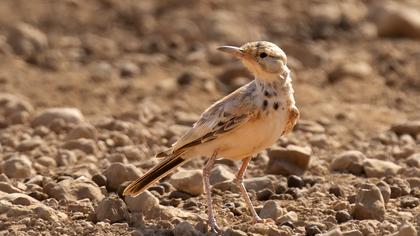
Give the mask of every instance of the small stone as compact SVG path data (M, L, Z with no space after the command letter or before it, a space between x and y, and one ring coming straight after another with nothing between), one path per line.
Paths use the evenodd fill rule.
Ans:
M380 190L384 200L385 204L387 204L390 198L391 194L391 189L389 185L385 182L384 181L380 181L380 182L376 184L377 186Z
M356 198L355 206L353 212L353 218L360 220L370 219L383 220L385 213L385 209L384 200L381 193L379 189L376 185L370 184L363 184L359 189Z
M287 180L287 184L289 188L295 187L296 188L300 188L304 187L304 182L301 177L294 175L290 175L292 176L289 176Z
M387 177L386 179L385 177L385 182L389 184L391 189L391 194L390 198L397 198L401 196L404 196L409 194L411 190L410 185L406 179L391 177Z
M62 147L63 149L72 150L80 150L87 154L96 154L98 150L97 151L97 146L95 141L94 140L83 138L79 138L81 139L74 140L70 140L63 144Z
M368 178L369 177L379 177L377 178L388 176L394 176L400 171L402 167L389 161L385 161L374 159L366 159L363 164L363 168Z
M287 186L282 184L281 184L277 185L277 186L275 190L276 194L282 194L286 192L287 188Z
M392 236L415 236L419 235L416 233L418 233L415 227L409 223L406 223L402 225L396 233L392 234Z
M100 188L93 182L83 177L75 180L69 178L61 181L57 183L53 182L49 182L44 185L44 192L48 194L50 197L54 198L59 201L62 200L75 201L87 198L93 202L97 202L103 199L104 196Z
M134 197L130 196L125 196L124 199L127 205L129 211L134 212L141 212L145 215L153 208L158 206L159 204L159 200L152 194L148 191L147 190Z
M258 191L256 197L257 195L257 200L261 201L265 201L269 199L270 199L270 197L274 194L272 190L265 188L267 189L264 189L260 191Z
M337 211L335 217L335 218L339 224L346 222L352 219L351 215L346 211L342 210L341 211Z
M225 236L247 236L248 234L240 230L230 228L226 230L225 230L222 235Z
M101 62L91 64L89 67L90 77L94 82L100 82L109 81L116 77L116 76L115 72L113 68L109 63L103 61L99 61Z
M197 230L188 222L182 222L178 224L175 227L174 232L173 230L174 236L199 236L202 234Z
M43 166L48 168L52 168L57 166L57 164L54 158L53 158L46 156L42 156L36 159L36 163L38 163Z
M416 121L408 121L404 123L397 124L392 126L391 129L393 131L399 135L405 134L409 134L415 136L418 134L420 134L420 120Z
M283 211L281 207L277 202L273 200L270 200L265 202L259 214L261 218L265 219L270 218L274 220L275 220L281 216L283 215Z
M163 195L165 192L165 188L163 186L159 185L154 185L156 186L153 186L148 189L149 191L158 193L159 195Z
M75 153L73 151L60 149L57 154L56 158L56 162L58 166L68 166L73 164L77 162L77 157Z
M139 68L136 64L129 62L125 62L127 63L123 63L120 67L120 74L122 77L126 77L128 78L136 76L140 72Z
M212 171L210 177L210 184L212 185L229 180L232 180L236 178L236 176L228 170L225 166L219 165L217 165Z
M305 227L305 236L314 236L318 234L321 234L322 232L317 225L309 225Z
M23 155L19 155L19 156L12 157L0 163L0 168L1 172L5 174L7 177L12 178L27 178L32 176L35 172L32 167L32 163L27 157Z
M0 192L11 193L21 193L23 192L19 189L15 187L10 183L4 182L0 182Z
M347 151L343 152L337 157L333 160L330 166L330 169L334 171L341 171L348 172L352 173L356 175L360 175L362 173L363 169L361 168L366 157L363 153L359 152L360 151L350 150L352 151Z
M82 114L78 109L74 108L49 108L39 113L32 119L31 126L34 127L40 126L44 126L48 127L52 125L54 120L63 120L67 123L71 123L76 124L80 123L84 121L84 118Z
M306 120L299 120L299 121L296 126L296 129L299 130L306 132L308 132L318 134L323 133L325 132L325 128L320 124L314 121Z
M343 236L343 235L340 229L339 228L335 228L325 233L320 235L321 236Z
M17 151L22 152L30 151L40 146L44 143L41 139L33 138L35 139L29 139L24 141L19 144L18 145L16 148Z
M376 13L372 17L376 25L379 36L386 37L399 37L420 38L420 11L416 8L402 2L398 2L391 1L380 5L372 12Z
M272 181L266 176L262 176L264 177L259 177L247 179L244 180L244 183L245 187L248 191L253 190L256 192L257 192L264 189L269 189L273 191L274 191L274 185Z
M282 225L283 223L288 222L297 222L298 220L298 216L295 211L290 211L278 218L277 218L276 222Z
M188 72L185 72L180 75L179 75L177 79L177 83L182 86L190 84L193 80L193 76L192 73Z
M282 226L286 226L292 229L296 228L295 227L293 222L291 221L285 221L280 224Z
M184 200L189 199L193 197L194 196L190 194L185 192L179 191L172 191L169 195L168 197L171 198L176 199L180 199Z
M8 38L8 42L12 47L15 53L22 56L26 59L31 59L35 57L39 53L46 49L48 46L48 38L43 32L36 28L28 24L24 23L17 23L11 31Z
M76 126L71 130L70 131L66 137L67 140L73 140L81 138L90 139L96 140L97 134L95 127L89 124L80 124Z
M400 202L402 208L413 208L417 207L420 203L420 200L418 198L409 196L405 196L407 197L403 197Z
M345 78L354 78L363 79L368 77L372 72L372 67L368 63L361 61L357 61L359 62L348 63L344 63L340 64L334 68L334 70L330 72L328 78L329 82L335 82L341 80Z
M110 195L112 196L105 198L101 201L100 201L98 205L95 209L96 216L98 220L98 221L102 221L109 220L111 224L112 223L113 223L125 220L128 216L128 212L127 207L124 202L123 200L122 200L118 197L114 195Z
M96 174L92 176L92 181L94 181L99 187L106 186L107 182L107 179L105 175L101 174Z
M342 236L363 236L363 233L361 231L357 230L350 230L352 231L347 231L342 233Z
M295 175L302 175L306 171L309 166L310 162L311 152L312 152L310 148L306 148L293 145L288 145L287 148L278 147L270 149L268 153L269 158L269 162L267 166L266 173L269 174Z
M415 153L411 155L407 158L406 163L409 166L413 167L420 168L420 153Z
M328 193L335 195L337 197L344 197L345 195L344 191L338 186L336 185L331 186L328 190L330 192Z
M185 171L180 171L172 175L169 181L177 190L188 193L194 196L201 195L204 191L202 170L183 170Z
M103 173L107 180L107 186L110 190L114 191L118 190L119 186L123 183L127 181L132 181L140 177L142 174L136 167L130 164L124 164L117 162L115 162L110 165Z

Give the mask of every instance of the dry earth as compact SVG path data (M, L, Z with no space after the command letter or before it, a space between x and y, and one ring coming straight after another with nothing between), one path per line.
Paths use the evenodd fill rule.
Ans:
M272 219L272 223L251 225L249 214L237 190L231 181L240 163L220 161L212 176L214 198L218 223L224 228L223 235L307 235L383 235L416 236L420 230L420 7L419 1L343 0L338 1L296 0L232 1L210 0L166 0L162 1L110 0L1 0L0 5L0 235L208 235L200 170L205 162L198 159L187 164L180 171L136 198L123 198L120 193L126 185L157 162L152 156L175 141L210 104L251 79L249 73L236 61L214 50L219 45L240 45L246 42L264 39L278 44L287 53L293 76L297 103L302 115L293 133L279 140L276 146L253 159L246 175L248 191L261 216Z

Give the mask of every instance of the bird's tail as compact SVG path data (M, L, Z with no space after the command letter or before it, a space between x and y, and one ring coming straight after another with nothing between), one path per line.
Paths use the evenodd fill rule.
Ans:
M148 171L148 172L141 177L131 183L125 189L123 193L124 196L136 196L155 183L169 174L177 167L185 163L187 161L180 156L184 153L180 153L178 154L174 154L166 158L161 162Z

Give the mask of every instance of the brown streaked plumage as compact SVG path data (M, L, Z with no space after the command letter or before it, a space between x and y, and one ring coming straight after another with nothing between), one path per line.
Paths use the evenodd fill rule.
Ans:
M242 182L244 174L252 156L275 143L280 136L291 132L299 117L299 112L295 105L294 94L291 82L290 71L287 66L287 58L284 52L274 44L263 41L246 43L241 47L224 46L218 49L241 59L242 63L255 75L255 80L243 86L214 104L205 111L191 129L167 150L157 155L157 157L164 158L161 162L150 170L143 176L129 185L124 191L123 195L137 195L170 173L177 167L188 161L189 159L204 156L209 158L203 172L205 192L207 197L209 224L213 231L221 231L215 221L212 204L209 180L210 172L216 158L221 157L233 160L242 160L242 165L235 180L248 207L252 214L253 222L263 222L256 212Z

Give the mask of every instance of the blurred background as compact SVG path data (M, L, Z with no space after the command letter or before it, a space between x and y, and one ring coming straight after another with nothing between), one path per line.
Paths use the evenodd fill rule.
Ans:
M154 164L153 154L174 142L198 118L199 114L213 102L253 79L238 61L216 50L217 46L226 45L239 46L249 41L264 40L277 44L286 52L292 73L297 105L301 112L301 119L297 131L279 142L282 147L291 144L311 146L316 159L316 166L308 171L312 175L329 176L328 166L335 154L350 149L360 150L369 156L407 166L401 158L419 151L420 131L420 2L416 0L385 1L381 0L243 0L239 1L201 0L0 0L0 163L0 172L11 178L31 178L37 174L51 178L57 183L66 177L96 176L96 184L101 186L101 173L115 162L132 163L143 172ZM121 176L119 171L113 178L124 178L115 184L107 185L107 190L116 192L121 183L134 178L129 174ZM253 176L263 175L268 158L250 167ZM29 158L21 166L5 167L17 155L25 155ZM60 199L41 184L39 199ZM351 191L354 184L347 177L342 180ZM419 176L420 166L404 176ZM203 162L197 161L186 168L201 168ZM75 109L54 111L48 110L55 107L70 107ZM73 126L82 121L92 123L86 127ZM403 127L394 125L407 121L415 121ZM309 215L303 209L298 217ZM67 150L77 150L70 155ZM414 222L412 215L408 220Z

